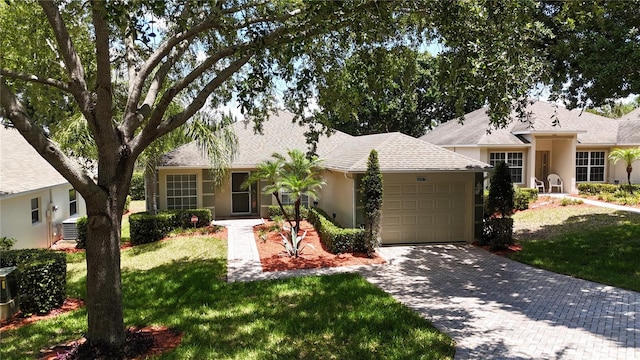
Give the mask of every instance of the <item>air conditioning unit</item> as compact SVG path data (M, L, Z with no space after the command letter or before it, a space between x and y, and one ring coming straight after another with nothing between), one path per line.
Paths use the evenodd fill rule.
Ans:
M80 217L76 216L67 219L62 222L62 236L63 240L77 240L78 236L77 235L77 228L76 224L79 218Z
M17 267L14 266L10 267L6 267L0 268L0 320L6 320L12 317L19 309L19 305L16 297L17 293L16 268Z

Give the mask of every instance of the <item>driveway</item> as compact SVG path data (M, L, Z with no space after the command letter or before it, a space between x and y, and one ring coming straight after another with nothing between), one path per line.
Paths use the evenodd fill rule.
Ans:
M387 247L380 249L381 255L391 262L383 268L371 267L357 271L407 306L415 310L441 330L453 337L457 344L455 359L640 359L640 293L627 291L534 268L487 252L471 246L436 245L424 246Z

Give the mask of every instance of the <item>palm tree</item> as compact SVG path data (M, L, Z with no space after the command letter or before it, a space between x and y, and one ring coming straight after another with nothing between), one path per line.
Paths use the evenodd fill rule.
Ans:
M265 160L258 164L256 170L252 172L242 185L242 188L247 189L253 184L257 184L260 180L264 180L267 183L261 190L263 194L270 194L274 196L287 222L293 227L293 223L289 218L284 208L280 198L280 189L276 182L281 178L285 159L279 154L276 153L271 156L275 159L273 160Z
M633 192L630 179L633 168L632 167L632 163L640 159L640 148L627 148L623 149L619 148L615 148L608 156L609 160L615 164L622 159L626 164L627 178L630 192Z

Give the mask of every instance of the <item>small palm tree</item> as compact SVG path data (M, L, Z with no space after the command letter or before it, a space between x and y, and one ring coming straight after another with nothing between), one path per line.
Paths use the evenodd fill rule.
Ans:
M245 181L242 185L242 188L247 189L253 184L257 184L260 180L264 180L267 183L261 190L263 194L270 194L274 196L282 212L284 217L291 227L293 227L293 223L289 218L284 208L280 198L280 188L277 184L277 181L281 178L285 161L285 159L279 154L276 153L272 155L273 160L265 160L258 164L256 171L251 172L250 176Z
M622 159L626 164L627 178L629 186L630 191L632 191L631 184L631 174L633 169L632 167L632 163L640 159L640 148L627 148L623 149L619 148L615 148L608 156L609 160L615 164Z

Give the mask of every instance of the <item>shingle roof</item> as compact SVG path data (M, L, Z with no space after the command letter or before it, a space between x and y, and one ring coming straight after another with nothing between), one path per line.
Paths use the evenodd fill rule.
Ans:
M369 153L372 149L378 150L381 172L433 171L451 171L474 170L486 168L487 164L444 149L440 147L400 133L388 133L356 137L337 131L328 137L324 136L319 139L317 152L319 157L324 159L324 164L327 168L350 172L362 172L366 170ZM232 164L232 168L253 168L260 162L269 159L274 152L283 154L290 149L308 149L304 133L309 129L292 122L293 114L281 111L263 124L263 135L255 134L251 124L237 123L233 125L238 138L238 153ZM194 142L167 153L160 162L161 167L207 167L209 162Z
M454 120L444 123L420 139L443 146L482 145L521 145L526 143L525 139L516 135L542 133L577 133L578 142L582 144L613 144L617 142L618 134L618 121L576 109L569 110L562 106L542 101L538 101L528 106L529 118L524 120L517 119L516 115L512 113L512 122L502 129L491 129L491 133L486 133L490 126L486 107L465 115L464 126ZM553 125L555 120L559 121L557 125Z
M20 134L17 130L0 126L0 197L5 197L16 194L68 183L68 181L61 175L45 160L36 151Z
M619 123L618 130L617 145L632 145L636 146L640 145L640 108L638 108L633 111L620 118Z

